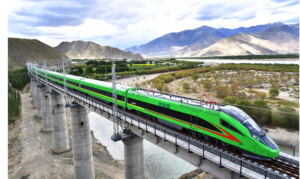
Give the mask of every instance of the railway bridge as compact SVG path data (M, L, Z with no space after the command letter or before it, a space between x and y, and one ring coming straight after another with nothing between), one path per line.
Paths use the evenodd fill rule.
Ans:
M229 151L217 145L198 139L176 130L172 129L133 113L118 108L117 118L119 118L122 129L123 129L122 140L124 144L124 149L125 179L140 179L145 178L144 169L144 161L143 140L146 140L162 148L176 156L209 173L219 178L223 179L250 178L254 179L263 178L279 179L286 178L299 178L299 158L285 153L281 152L279 157L269 162L264 162L243 157L240 154ZM34 104L38 109L38 116L43 117L43 130L49 131L53 131L54 152L58 153L69 150L69 145L66 121L65 110L66 106L64 96L72 101L70 106L72 126L72 134L74 173L75 178L94 178L94 171L89 122L88 115L88 111L93 111L109 120L113 121L112 112L112 106L96 99L90 96L87 96L71 89L66 90L64 86L36 76L36 72L29 70L29 75L31 79L32 89L32 93Z

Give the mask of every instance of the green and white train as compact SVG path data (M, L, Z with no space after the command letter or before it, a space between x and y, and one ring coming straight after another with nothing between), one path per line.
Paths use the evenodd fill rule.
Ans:
M186 131L195 136L204 138L207 140L216 142L227 148L233 148L239 151L245 156L261 160L268 160L279 156L279 149L275 142L258 126L252 118L239 108L232 106L222 106L201 101L172 95L164 94L152 91L143 90L133 87L117 84L117 104L124 109L135 112L149 119L157 121L163 124L182 131ZM66 75L66 81L68 88L72 89L91 96L107 103L112 103L112 84L107 82L99 81L71 75ZM47 79L59 84L64 84L64 79L63 74L55 72L47 71ZM45 70L37 68L39 77L45 78ZM32 72L35 73L35 67Z

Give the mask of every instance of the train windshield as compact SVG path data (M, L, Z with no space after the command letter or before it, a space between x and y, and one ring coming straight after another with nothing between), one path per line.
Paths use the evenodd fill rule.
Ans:
M260 136L264 135L264 132L256 123L250 116L240 109L236 107L232 106L227 106L222 108L221 107L221 112L223 112L229 115L240 122L246 127L248 128L248 130Z
M222 108L221 107L221 112L223 112L229 115L240 122L242 122L247 119L251 118L250 116L240 109L236 107L232 106L227 106Z
M261 133L262 130L261 129L252 118L251 118L244 120L242 123L243 125L247 127L250 131L257 134Z

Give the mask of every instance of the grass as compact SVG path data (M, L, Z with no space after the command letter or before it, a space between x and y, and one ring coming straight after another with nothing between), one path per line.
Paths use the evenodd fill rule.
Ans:
M299 108L299 102L295 102L283 100L278 100L277 104L283 105L283 106L295 108Z
M260 92L256 90L250 89L246 91L245 89L245 91L249 93L259 94Z
M24 175L20 178L22 179L25 179L29 178L30 174L26 175Z

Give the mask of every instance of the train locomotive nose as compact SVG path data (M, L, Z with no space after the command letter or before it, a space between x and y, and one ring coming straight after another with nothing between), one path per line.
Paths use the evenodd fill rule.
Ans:
M269 157L272 158L277 158L279 155L280 150L279 149L275 150L271 148L269 150Z

